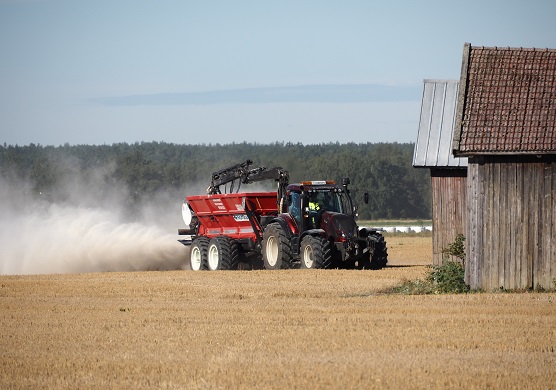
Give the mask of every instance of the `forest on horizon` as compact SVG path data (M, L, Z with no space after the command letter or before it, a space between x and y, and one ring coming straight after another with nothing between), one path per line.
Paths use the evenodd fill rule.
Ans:
M269 168L280 166L290 172L290 183L305 180L335 180L340 184L343 177L349 177L351 182L350 188L358 206L360 219L429 219L431 215L431 187L428 169L414 169L412 163L414 143L334 143L307 145L299 143L282 143L258 144L246 143L189 145L160 142L143 142L134 144L120 143L109 145L80 145L44 146L32 144L24 146L0 145L0 177L7 185L26 182L25 192L33 196L46 195L54 202L66 199L68 182L93 183L96 179L109 186L125 186L131 203L144 202L162 192L180 192L184 195L203 194L210 181L212 172L248 160L254 161L252 167L265 166ZM363 192L369 192L370 200L368 205L363 204ZM270 190L276 189L271 182L260 185ZM250 191L243 185L242 190Z

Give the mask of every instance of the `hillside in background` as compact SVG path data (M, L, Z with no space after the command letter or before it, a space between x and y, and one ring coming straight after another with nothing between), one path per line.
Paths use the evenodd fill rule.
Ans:
M349 177L361 219L394 218L430 218L430 181L427 170L420 170L412 168L413 143L345 144L336 143L309 145L286 143L260 144L243 143L235 144L183 145L153 142L144 142L132 144L121 143L110 145L43 146L31 144L27 146L0 145L0 177L11 186L22 185L25 196L34 197L39 196L54 201L68 200L70 189L77 182L84 186L98 187L94 183L103 183L97 188L124 187L132 204L139 203L164 192L180 192L184 195L201 194L209 184L212 172L249 159L254 161L253 166L282 167L290 172L290 181L333 179L340 183L343 177ZM367 205L363 204L363 192L369 192L371 202ZM273 189L272 183L256 184L269 190Z

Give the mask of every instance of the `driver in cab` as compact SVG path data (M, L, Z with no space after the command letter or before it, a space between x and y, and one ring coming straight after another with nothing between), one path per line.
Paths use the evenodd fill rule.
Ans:
M310 218L314 228L318 228L320 223L320 218L323 212L327 210L332 210L331 205L331 201L329 193L317 193L311 195L308 205L311 218Z

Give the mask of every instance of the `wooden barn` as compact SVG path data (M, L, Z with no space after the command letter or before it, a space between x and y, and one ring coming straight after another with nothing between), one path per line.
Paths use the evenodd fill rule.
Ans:
M435 80L424 80L424 84L418 133L414 151L413 166L417 168L430 168L432 191L433 259L433 265L442 265L446 256L442 251L450 244L454 242L458 234L466 234L466 193L467 157L455 158L452 154L453 130L455 122L459 85L459 81Z
M466 258L466 281L473 289L480 288L488 291L501 288L507 289L552 288L556 277L556 49L543 49L476 47L465 43L464 48L453 147L454 156L468 157Z

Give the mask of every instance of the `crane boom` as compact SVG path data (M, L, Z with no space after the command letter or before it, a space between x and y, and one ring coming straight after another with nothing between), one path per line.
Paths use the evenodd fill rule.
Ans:
M236 192L238 192L242 184L248 184L265 180L273 180L277 182L277 202L279 205L286 195L286 188L289 183L289 172L280 167L276 167L269 169L263 166L257 168L249 169L253 161L247 159L245 162L239 163L215 172L212 174L211 183L207 190L207 194L221 194L220 186L231 183L229 192L232 193L234 189L234 183L237 179L239 182Z

